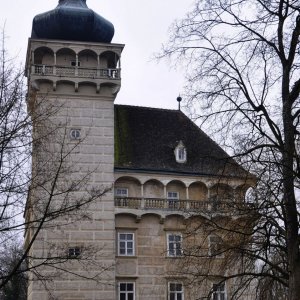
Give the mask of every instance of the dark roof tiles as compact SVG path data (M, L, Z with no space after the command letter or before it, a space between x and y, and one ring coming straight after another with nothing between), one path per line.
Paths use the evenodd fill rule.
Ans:
M147 171L184 173L202 175L246 176L247 172L235 162L232 158L185 115L181 111L122 105L115 105L115 168L122 169L130 169ZM176 162L174 150L181 140L185 146L187 151L187 160L184 164Z

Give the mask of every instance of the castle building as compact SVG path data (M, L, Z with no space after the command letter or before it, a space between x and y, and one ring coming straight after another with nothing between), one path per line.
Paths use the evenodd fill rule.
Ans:
M26 219L35 226L28 226L25 235L25 245L29 245L37 233L29 254L29 265L36 266L43 262L41 268L36 268L31 277L28 292L28 300L46 300L50 299L67 300L194 300L202 298L210 289L214 300L223 300L230 295L230 286L213 279L203 288L191 282L188 270L190 264L185 258L197 241L201 241L203 256L190 267L200 266L213 254L220 265L223 258L222 253L218 253L222 237L206 229L203 221L207 216L230 219L232 214L228 213L235 203L242 203L246 191L254 182L253 178L233 160L180 110L170 110L113 104L121 85L121 56L124 45L111 43L114 32L113 25L87 7L85 0L60 0L58 6L52 11L36 16L33 21L32 35L29 40L26 67L28 82L28 109L33 121L33 134L32 183L27 205ZM84 214L59 210L71 204L80 206ZM48 214L48 219L41 223L45 210ZM104 191L100 198L97 191ZM88 205L80 205L86 200ZM40 229L36 224L42 224Z

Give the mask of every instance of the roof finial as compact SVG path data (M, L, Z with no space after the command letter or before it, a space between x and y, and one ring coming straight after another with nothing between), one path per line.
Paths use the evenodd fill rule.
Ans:
M182 98L180 95L180 93L178 97L177 96L178 105L178 109L180 112L181 108L181 104Z

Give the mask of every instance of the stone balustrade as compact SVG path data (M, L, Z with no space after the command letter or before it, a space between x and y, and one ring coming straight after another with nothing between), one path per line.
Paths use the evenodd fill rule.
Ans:
M36 64L32 66L32 74L39 75L47 76L70 77L93 78L98 78L121 79L121 69L115 69L109 68L105 69L97 68L84 68L80 67L64 66L37 65Z
M221 211L227 211L231 209L245 209L247 206L243 203L237 203L231 200L224 200L222 201L214 199L208 200L174 200L159 198L150 198L128 197L115 197L115 207L121 208L147 210L147 209L154 210L171 210L193 212L198 212Z

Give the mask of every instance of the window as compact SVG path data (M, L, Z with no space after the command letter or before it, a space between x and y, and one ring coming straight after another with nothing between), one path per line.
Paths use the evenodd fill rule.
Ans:
M225 283L220 283L222 284L213 284L213 289L212 300L226 300L226 296Z
M183 286L182 283L170 282L168 288L168 300L183 300L184 298Z
M120 232L122 233L118 233L118 255L123 256L134 256L134 233L126 233Z
M222 238L216 235L213 235L209 236L209 255L212 256L216 257L221 258L223 257L222 248Z
M135 298L135 284L132 282L119 282L118 287L118 300L134 300Z
M68 257L71 258L78 258L80 256L81 252L80 248L78 247L71 247L73 248L69 248L68 251Z
M79 140L81 135L80 129L71 129L70 132L70 138L73 140Z
M179 193L177 192L171 191L167 193L168 205L169 203L169 208L178 208Z
M187 153L186 148L183 143L184 142L180 141L175 149L175 157L177 162L180 163L185 163L187 160Z
M128 189L126 188L116 188L115 191L116 202L118 206L123 207L127 207L129 204L129 199L125 199L128 198Z
M167 233L167 255L170 257L175 257L182 256L182 235L180 234L169 233L168 235Z
M116 188L115 191L115 196L118 197L128 197L128 189L126 188Z
M177 192L168 192L167 195L168 200L175 200L173 201L179 200L179 193Z
M177 152L178 150L178 160L183 161L185 160L186 154L185 148L178 148Z

